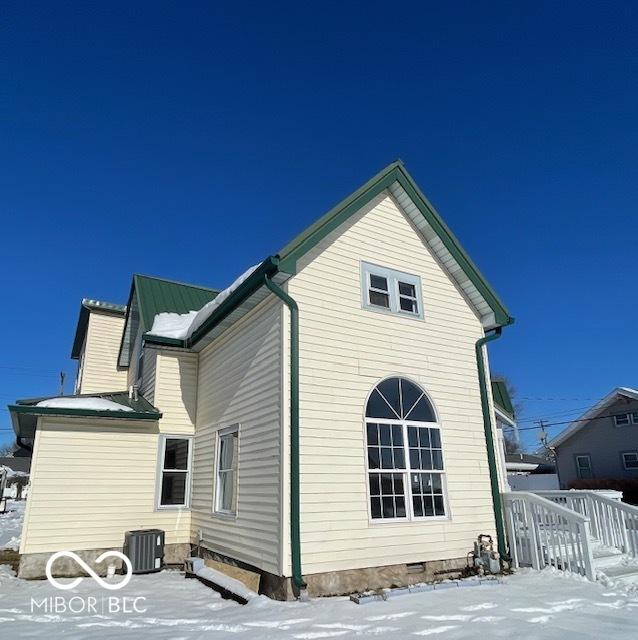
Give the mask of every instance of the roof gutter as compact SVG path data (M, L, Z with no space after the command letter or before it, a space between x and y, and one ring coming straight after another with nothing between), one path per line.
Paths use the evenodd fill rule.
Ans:
M506 541L496 458L494 447L494 434L492 426L492 417L489 404L489 398L487 386L487 378L483 348L486 344L499 338L502 333L502 326L497 326L492 333L477 340L475 347L479 382L480 394L488 460L492 500L495 518L498 549L503 558L508 556ZM505 326L514 323L514 318L509 318Z
M284 302L290 312L291 329L290 334L290 463L290 536L292 562L293 584L299 591L307 587L302 575L300 529L300 471L299 418L299 315L297 302L267 276L263 275L263 282L270 291Z

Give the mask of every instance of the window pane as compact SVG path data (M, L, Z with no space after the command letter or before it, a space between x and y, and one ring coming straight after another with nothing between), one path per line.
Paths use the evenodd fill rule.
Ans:
M399 378L391 378L380 383L377 387L378 390L400 418L402 416L399 392Z
M174 469L187 470L188 466L188 451L189 441L184 439L177 439L167 438L165 443L164 466L165 469Z
M186 481L187 473L179 472L163 472L160 505L181 505L185 504L186 488Z
M423 396L412 409L407 417L410 420L422 422L436 422L434 412L429 402L425 396Z
M381 494L380 487L380 481L379 474L369 474L370 494L374 496Z
M378 469L380 466L380 453L378 447L368 447L368 465L370 469Z
M382 497L382 502L383 518L391 518L395 517L394 505L394 501L392 497Z
M419 450L417 449L410 449L409 453L410 455L410 468L413 469L420 469L420 463Z
M384 290L384 291L388 291L388 287L387 278L377 275L370 273L370 285L372 288Z
M413 497L413 509L415 517L423 517L424 513L423 502L422 496L418 495Z
M379 425L380 437L380 444L384 446L390 446L392 442L391 439L391 430L390 425Z
M422 494L422 489L421 476L424 474L417 474L413 473L410 475L411 489L414 494Z
M237 453L238 435L236 432L231 434L227 434L220 437L220 458L219 456L220 463L219 468L222 470L233 469L235 465Z
M428 517L435 515L432 497L428 496L423 497L424 505L425 516Z
M400 294L405 296L416 297L416 290L414 285L409 283L399 282L399 290Z
M430 442L429 429L425 428L419 428L419 439L420 447L425 448L430 448Z
M394 477L394 494L397 495L403 495L404 493L403 480L403 476L400 474L395 474Z
M398 495L395 500L396 506L396 517L406 517L406 513L405 502L404 497Z
M430 429L430 439L432 448L438 449L442 448L441 447L440 431L437 429Z
M370 304L373 305L382 307L389 308L389 295L370 290L369 294L370 298Z
M374 423L367 423L367 441L368 445L375 445L379 443L378 436L378 425Z
M402 379L401 382L401 389L402 393L404 417L406 416L413 407L417 401L423 394L422 390L408 380Z
M369 417L374 418L397 419L398 416L392 410L386 401L382 397L377 389L374 389L369 398L366 410L366 416Z
M401 425L392 425L392 443L395 447L399 446L403 446L403 430Z
M442 478L440 474L430 474L430 477L432 485L432 491L435 493L442 493Z
M432 450L432 468L436 470L443 470L443 465L442 452L439 450Z
M435 515L440 516L444 516L445 514L444 503L443 496L433 496L434 503Z
M392 474L380 474L381 486L381 495L393 495L393 483Z
M371 512L372 518L380 518L382 514L381 513L381 498L371 498Z
M220 501L219 506L221 510L235 513L236 509L236 498L235 475L235 471L227 471L221 473L219 477L220 483Z
M623 454L625 466L626 468L630 469L638 468L638 454L634 453L629 453L627 454Z
M421 469L428 470L433 469L432 452L428 449L421 449Z
M632 421L634 424L638 424L638 412L633 412L632 415Z
M406 298L400 295L399 303L402 311L406 311L412 313L418 313L418 309L416 301L410 298Z
M615 416L615 424L618 425L624 425L629 424L629 414L621 414Z
M408 427L408 442L410 447L418 447L418 429L415 427Z
M404 450L401 448L394 448L394 468L399 469L404 469L405 465Z

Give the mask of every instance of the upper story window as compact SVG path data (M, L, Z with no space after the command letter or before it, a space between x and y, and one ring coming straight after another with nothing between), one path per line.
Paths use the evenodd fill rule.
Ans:
M370 516L372 520L381 521L410 520L426 518L446 517L445 476L440 431L433 408L422 389L410 381L402 378L390 378L380 383L370 394L366 408L366 444Z
M239 433L239 425L236 424L221 430L217 433L216 480L214 511L221 514L233 516L237 513L238 465Z
M419 317L423 317L420 277L366 262L362 262L361 266L362 284L362 303L364 308L400 315Z
M627 413L614 415L614 422L615 426L624 426L632 424L638 424L638 412Z

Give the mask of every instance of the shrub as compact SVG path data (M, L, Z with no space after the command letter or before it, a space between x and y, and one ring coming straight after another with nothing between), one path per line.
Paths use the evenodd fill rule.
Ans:
M588 489L592 490L603 489L623 491L623 502L634 505L638 505L638 478L595 478L593 479L580 479L572 481L569 486L570 489Z

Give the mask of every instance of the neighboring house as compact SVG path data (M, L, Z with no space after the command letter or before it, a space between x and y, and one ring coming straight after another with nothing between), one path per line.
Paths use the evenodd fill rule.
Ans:
M167 561L180 562L195 548L205 556L261 572L263 592L286 599L306 586L310 594L325 595L418 582L465 567L467 554L478 534L493 534L504 549L499 491L507 488L498 450L486 347L513 319L400 163L393 163L312 225L279 252L249 270L224 292L135 275L125 313L116 305L84 301L72 355L79 360L78 397L22 400L9 407L18 438L35 438L31 487L21 545L21 577L42 577L49 554L66 548L78 552L91 564L104 549L121 549L126 530L146 528L165 529Z
M576 480L601 479L638 479L638 390L626 387L618 387L600 401L548 443L548 448L555 453L561 488L569 488Z

